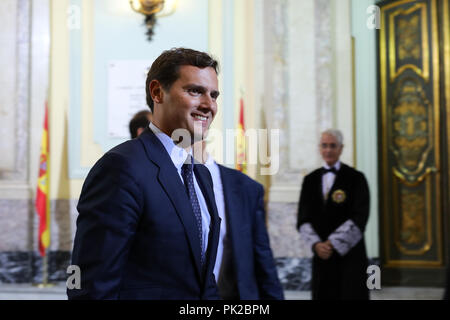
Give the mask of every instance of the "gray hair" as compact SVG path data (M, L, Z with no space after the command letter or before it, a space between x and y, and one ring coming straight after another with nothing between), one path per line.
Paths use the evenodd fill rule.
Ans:
M322 136L323 135L325 134L330 135L336 138L337 141L340 146L343 145L343 135L341 131L337 129L328 129L322 132Z

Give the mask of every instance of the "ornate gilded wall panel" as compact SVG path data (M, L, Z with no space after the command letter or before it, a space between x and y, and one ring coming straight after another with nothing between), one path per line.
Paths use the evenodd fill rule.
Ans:
M450 127L450 0L445 0L442 5L442 27L443 31L442 35L443 41L442 40L443 45L444 83L445 93L444 97L445 101L446 118L446 122ZM447 150L450 150L450 128L447 126ZM447 155L447 175L450 179L450 157ZM448 202L448 206L450 209L450 192L448 189L445 195L444 193L444 199L446 198ZM450 224L447 219L447 227Z
M380 105L380 139L382 223L382 258L384 267L415 267L430 268L443 266L445 262L443 256L441 178L441 152L440 65L440 50L438 22L438 6L441 0L401 0L381 3L381 27L379 35Z

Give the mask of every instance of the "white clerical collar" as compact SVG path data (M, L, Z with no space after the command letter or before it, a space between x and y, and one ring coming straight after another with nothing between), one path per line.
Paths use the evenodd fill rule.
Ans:
M169 155L177 170L181 170L182 165L184 164L190 153L189 153L184 149L176 145L172 139L168 135L163 132L150 121L149 127L156 136L161 142Z
M339 159L333 166L337 171L340 169L341 165L341 163ZM323 167L326 169L331 169L332 167L328 165L327 164L325 161Z

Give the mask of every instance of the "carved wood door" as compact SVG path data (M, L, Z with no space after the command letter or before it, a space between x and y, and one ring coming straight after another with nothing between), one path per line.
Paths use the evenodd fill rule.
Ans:
M445 280L445 269L448 253L447 239L449 198L448 177L449 159L448 154L450 114L450 73L449 0L402 0L380 2L380 28L378 36L379 99L380 215L380 242L383 279L386 284L419 285L443 285Z

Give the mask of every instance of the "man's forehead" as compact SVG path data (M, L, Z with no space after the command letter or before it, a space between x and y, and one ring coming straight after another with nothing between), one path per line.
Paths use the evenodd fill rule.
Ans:
M189 74L193 72L201 72L199 73L205 72L209 73L211 72L215 74L217 77L217 74L214 68L209 66L207 67L203 67L203 68L192 65L182 65L179 67L179 71L183 73Z
M330 134L325 133L321 135L321 141L325 141L336 142L338 141L337 138Z
M214 69L210 67L201 68L189 65L184 65L180 67L178 79L184 82L189 82L205 85L216 87L218 84L218 77Z

